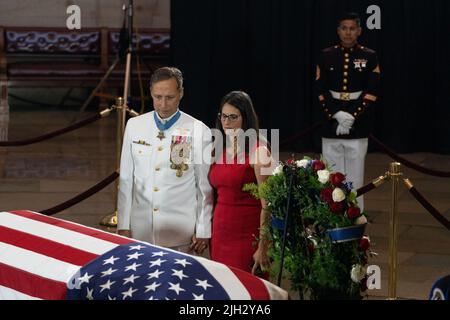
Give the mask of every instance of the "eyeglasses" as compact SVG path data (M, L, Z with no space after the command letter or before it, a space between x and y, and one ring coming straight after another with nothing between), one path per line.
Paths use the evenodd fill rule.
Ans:
M226 121L227 119L231 122L233 122L237 120L240 116L241 115L233 114L227 115L223 113L218 113L218 118L223 121Z

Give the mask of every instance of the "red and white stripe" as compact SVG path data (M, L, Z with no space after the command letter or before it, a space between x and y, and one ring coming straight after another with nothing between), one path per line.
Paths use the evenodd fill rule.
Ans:
M231 300L283 300L288 299L288 293L279 287L267 281L242 270L199 257L194 256L193 258L199 261L215 278L228 294Z
M82 266L119 245L136 242L131 239L59 219L50 217L35 212L25 211L0 212L0 299L65 299L68 281L75 275ZM200 257L190 256L198 261L211 273L227 292L231 299L245 300L288 299L287 292L271 283L254 276L246 272Z
M13 211L11 212L0 212L0 299L62 299L66 298L67 283L74 274L84 265L104 253L112 249L118 245L133 242L132 240L95 229L28 211Z

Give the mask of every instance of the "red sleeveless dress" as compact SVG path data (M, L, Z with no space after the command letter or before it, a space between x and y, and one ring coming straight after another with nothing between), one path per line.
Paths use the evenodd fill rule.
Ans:
M245 183L257 183L254 169L249 163L249 158L247 154L244 164L237 164L235 159L235 164L220 164L218 163L212 164L209 175L210 182L217 194L217 199L213 216L211 246L211 256L212 260L250 272L254 263L253 259L253 255L257 248L256 238L259 234L261 206L260 200L256 199L248 192L241 191ZM225 152L223 156L225 160Z

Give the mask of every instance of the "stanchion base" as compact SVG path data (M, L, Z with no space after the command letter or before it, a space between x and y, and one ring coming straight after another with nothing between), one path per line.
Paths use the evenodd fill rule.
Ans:
M115 213L109 214L107 215L102 218L100 222L100 225L110 227L117 227L117 212L113 212Z

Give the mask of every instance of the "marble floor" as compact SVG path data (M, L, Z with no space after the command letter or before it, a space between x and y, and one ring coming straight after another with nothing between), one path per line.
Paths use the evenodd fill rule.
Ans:
M39 211L52 207L73 197L94 185L114 171L116 167L116 151L115 147L116 133L116 115L112 115L80 129L52 139L28 146L0 148L0 211L25 209ZM411 299L427 299L431 287L435 280L442 276L450 274L450 232L437 222L409 193L401 184L399 191L399 231L398 254L399 265L397 292L398 298ZM381 269L381 289L368 291L370 299L382 299L387 296L389 215L391 199L391 188L389 182L365 195L365 205L370 217L370 223L366 232L371 236L373 250L378 253L377 257L369 260L369 264L378 265ZM12 111L10 115L9 140L23 139L38 136L44 133L67 126L74 117L75 112L49 111L28 111L16 112ZM107 214L115 211L115 187L114 183L88 199L54 216L97 228L108 229L99 225L100 220ZM410 178L419 191L443 214L450 220L450 179L428 176L403 167L404 176ZM427 167L446 171L450 171L450 156L425 153L403 154L407 159ZM392 159L380 153L369 153L366 163L366 182L385 173ZM93 114L88 112L80 115L80 120ZM302 154L297 154L295 158L300 158Z

